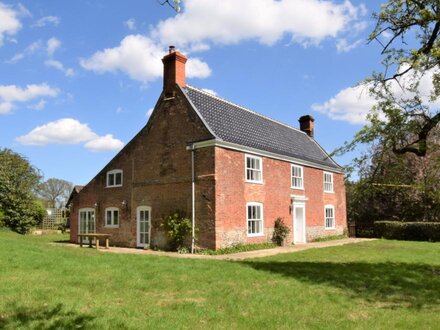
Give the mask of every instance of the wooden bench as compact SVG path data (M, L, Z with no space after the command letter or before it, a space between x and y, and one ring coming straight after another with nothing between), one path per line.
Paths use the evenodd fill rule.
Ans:
M89 240L89 247L92 247L92 240L95 239L96 250L97 249L98 251L100 244L100 239L105 239L105 248L108 249L109 249L109 237L111 236L110 234L90 233L85 233L81 234L78 234L79 239L80 243L80 247L84 246L83 245L83 240L84 238L88 238Z

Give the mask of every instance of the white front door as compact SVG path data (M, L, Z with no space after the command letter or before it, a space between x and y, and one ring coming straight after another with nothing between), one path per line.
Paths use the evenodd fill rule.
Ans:
M96 229L95 220L95 210L92 208L87 208L85 209L80 209L79 212L79 217L78 226L79 224L78 233L81 234L94 233ZM89 243L89 239L83 239L83 242L88 243Z
M305 243L306 241L306 227L305 208L305 204L303 203L294 203L293 208L293 240L295 244L298 243Z
M151 217L151 207L145 206L141 206L137 208L137 246L140 247L148 247L150 244L150 239Z

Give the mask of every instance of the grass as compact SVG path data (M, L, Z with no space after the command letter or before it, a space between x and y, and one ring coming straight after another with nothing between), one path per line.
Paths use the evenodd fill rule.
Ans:
M0 329L76 329L80 328L115 329L206 329L247 329L251 328L302 329L438 329L440 321L440 243L405 242L380 240L343 246L308 250L300 252L244 261L197 260L154 256L104 253L91 249L50 245L49 241L62 240L64 236L22 236L0 230Z
M267 249L271 249L277 247L278 247L278 245L274 243L259 243L257 244L237 244L229 247L223 248L216 250L203 250L199 253L201 254L208 255L219 255L236 253L243 252L258 250Z
M343 234L339 235L337 235L323 236L315 238L312 242L321 242L337 240L346 239L347 237L347 235Z

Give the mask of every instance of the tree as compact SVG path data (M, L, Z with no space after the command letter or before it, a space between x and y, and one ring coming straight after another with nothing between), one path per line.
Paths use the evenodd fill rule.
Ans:
M382 6L380 12L373 15L378 22L369 37L369 42L378 41L382 46L383 63L384 69L382 73L375 73L363 82L377 102L376 106L371 110L368 117L369 123L362 130L357 133L352 141L336 151L342 153L353 149L358 143L377 143L383 146L383 150L391 150L396 154L412 153L418 157L424 157L430 150L429 137L440 122L440 112L438 106L440 91L440 4L438 0L390 0ZM438 140L431 139L431 143L438 144ZM432 86L426 90L426 81Z
M35 197L35 190L40 180L41 176L38 169L31 165L27 159L19 154L9 149L0 149L0 209L3 214L2 224L20 233L27 233L38 221L41 217L42 208L38 206Z
M73 183L60 179L55 178L51 178L46 181L40 184L38 187L37 193L43 200L47 202L49 207L60 207L64 205L68 198L73 188Z

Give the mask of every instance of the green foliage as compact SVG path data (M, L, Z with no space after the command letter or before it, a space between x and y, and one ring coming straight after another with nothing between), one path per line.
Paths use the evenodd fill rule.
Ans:
M376 221L374 224L374 228L376 237L390 239L402 240L419 241L427 241L440 242L440 222L411 222L389 221Z
M170 215L164 218L161 227L165 230L170 248L171 250L176 251L183 251L183 248L188 248L189 244L190 236L192 232L192 224L191 220L185 216L183 212L177 210Z
M347 235L343 234L339 235L335 235L325 236L318 237L312 240L312 242L323 242L337 240L346 239L347 237Z
M342 153L351 150L358 144L364 143L381 145L383 150L392 151L398 154L410 153L419 157L429 154L432 146L438 144L434 139L430 139L432 132L438 125L440 121L440 112L436 103L440 95L440 41L439 37L440 23L438 18L439 8L438 0L414 1L388 0L374 16L377 22L376 26L369 36L369 42L376 41L382 45L383 65L383 73L375 73L362 84L376 101L376 105L370 111L367 125L357 133L353 140L337 151ZM427 86L432 89L426 91Z
M362 226L372 228L374 222L383 219L408 221L414 219L421 219L425 221L435 221L440 218L440 163L439 159L440 151L434 151L424 157L418 157L411 154L397 155L391 151L385 152L379 147L371 148L369 157L364 163L358 163L359 174L360 178L358 182L346 182L347 202L347 212L349 221L356 223L358 230Z
M35 226L41 216L41 208L36 204L34 191L38 184L41 177L39 171L29 163L27 159L20 155L8 149L0 149L0 208L4 211L3 224L13 230L23 234L27 233L31 228Z
M4 221L3 223L4 219L4 211L0 209L0 227L4 227Z
M280 217L278 217L275 221L274 226L274 230L273 234L272 241L278 245L281 246L286 238L290 232L290 231L289 227L285 224L284 219Z
M238 244L228 247L223 248L216 250L211 250L209 249L200 251L200 254L211 255L217 255L228 254L244 252L258 250L275 248L277 245L273 243L259 243L257 244Z

